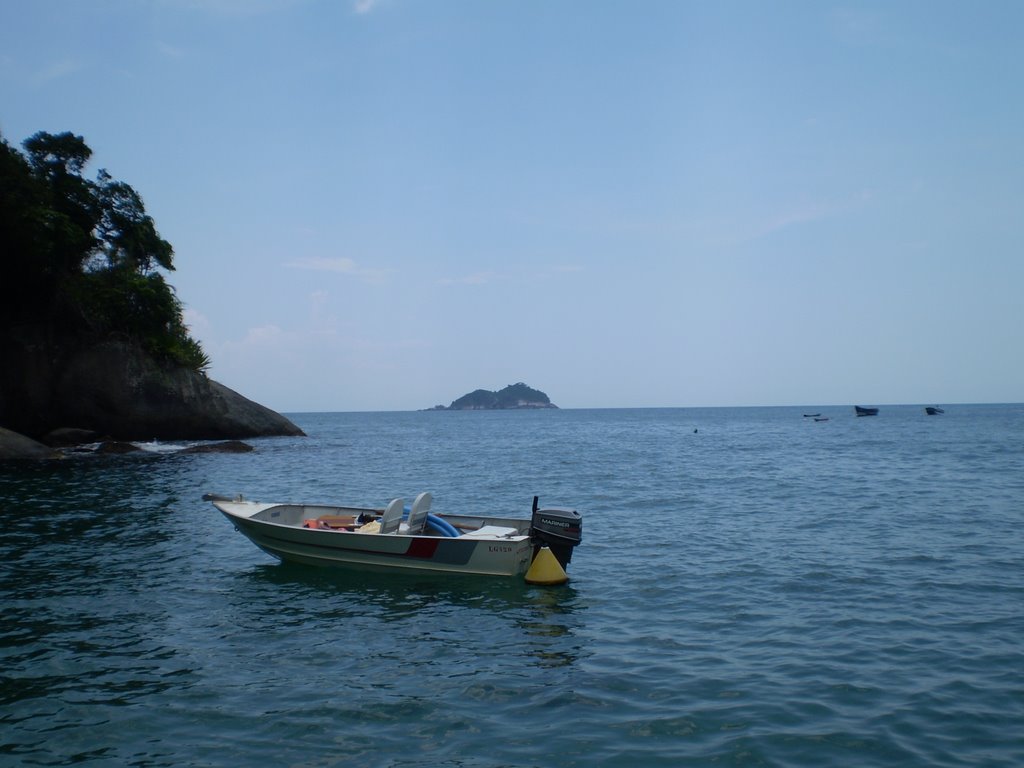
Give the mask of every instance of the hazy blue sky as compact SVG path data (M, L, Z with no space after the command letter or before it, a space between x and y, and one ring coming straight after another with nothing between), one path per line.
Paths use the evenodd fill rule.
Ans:
M565 407L987 402L1024 400L1024 2L684 2L369 0L0 0L0 131L15 146L38 130L81 133L95 152L89 175L102 168L136 188L176 253L175 285L192 329L213 359L211 377L277 410L406 410L447 403L468 391L526 381Z

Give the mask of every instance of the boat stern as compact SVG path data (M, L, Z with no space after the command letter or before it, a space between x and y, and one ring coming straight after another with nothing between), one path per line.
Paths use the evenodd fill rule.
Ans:
M534 557L544 545L549 548L564 570L571 560L573 551L582 541L582 517L578 511L564 508L539 508L539 498L534 496L530 531L530 537L534 544Z

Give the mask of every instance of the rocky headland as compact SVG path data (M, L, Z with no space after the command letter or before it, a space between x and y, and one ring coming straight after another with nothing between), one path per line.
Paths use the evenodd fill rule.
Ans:
M132 440L234 440L248 437L304 434L291 421L207 377L210 360L184 324L182 304L165 276L174 270L172 245L161 237L138 192L101 169L93 181L82 174L93 152L80 135L39 132L23 142L22 152L0 138L0 459L52 457L54 448L99 443L98 453L130 453Z

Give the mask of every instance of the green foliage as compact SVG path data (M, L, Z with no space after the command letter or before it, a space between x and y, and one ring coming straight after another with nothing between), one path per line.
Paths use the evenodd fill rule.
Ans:
M49 266L56 271L75 271L96 247L97 241L94 232L100 216L99 203L95 194L95 185L79 175L92 153L81 137L66 133L55 135L40 132L24 142L31 171L39 183L47 213L46 223L50 242Z
M159 236L152 218L146 214L142 199L134 189L125 183L113 180L105 170L100 170L96 192L100 205L101 214L97 227L101 250L106 258L107 266L113 268L125 266L143 273L159 267L172 271L173 251L169 243Z
M92 155L92 151L85 143L83 137L67 132L55 135L44 132L38 132L23 143L33 169L40 175L52 180L59 177L80 177L81 172Z
M39 132L24 142L25 156L0 137L0 326L21 323L49 324L56 332L83 332L95 336L118 336L137 340L155 357L203 372L210 364L199 343L190 337L182 319L182 305L158 269L173 271L173 247L161 237L139 194L129 185L114 179L103 169L92 182L80 175L92 154L82 137L67 132L55 135Z
M51 261L53 250L52 222L55 215L48 203L46 187L34 175L26 159L5 141L0 140L0 234L3 246L0 250L0 313L22 315L29 298L51 294L57 278L57 271Z
M525 402L537 404L550 404L550 398L544 393L528 386L524 383L520 382L508 386L496 393L499 401L503 407L511 407L520 402Z

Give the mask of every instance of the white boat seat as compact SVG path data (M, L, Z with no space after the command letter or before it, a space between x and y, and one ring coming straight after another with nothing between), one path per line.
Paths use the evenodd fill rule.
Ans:
M428 492L423 492L416 497L411 507L407 522L401 525L399 531L400 533L412 535L418 535L423 532L432 499L432 495Z
M463 531L460 537L501 538L508 538L514 536L520 535L518 529L512 527L508 527L491 525L485 525L478 529L469 531Z
M388 504L380 520L380 534L396 533L399 529L404 509L404 499L400 498L396 498Z

